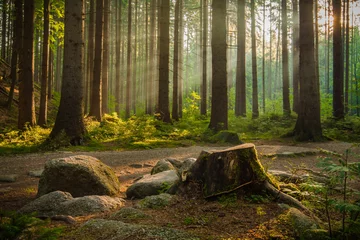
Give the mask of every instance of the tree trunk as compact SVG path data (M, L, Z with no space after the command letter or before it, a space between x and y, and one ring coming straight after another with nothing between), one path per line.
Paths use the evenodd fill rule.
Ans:
M203 20L202 18L203 25L202 30L203 34L202 35L202 75L201 94L201 115L206 115L207 113L207 49L208 29L208 4L207 0L203 0Z
M315 42L315 70L317 81L317 83L320 83L319 68L319 33L318 10L318 0L314 0L314 16L315 22L314 26ZM320 85L319 88L320 90Z
M320 118L320 100L319 85L317 81L316 76L314 53L314 38L313 15L313 0L308 1L300 1L300 36L308 36L300 38L300 103L299 112L294 132L295 135L298 140L303 141L313 140L314 141L321 140L322 136L322 132Z
M179 57L178 70L179 92L178 96L179 112L179 118L182 118L183 106L183 66L184 66L183 62L184 58L183 52L184 36L183 38L184 33L183 14L183 0L181 0L179 8L180 8L179 13Z
M52 99L53 87L53 63L54 57L53 52L50 48L49 53L49 58L48 75L48 82L47 97L48 99Z
M174 47L173 68L173 92L172 113L172 119L176 121L180 120L179 119L178 96L179 91L178 90L178 85L179 81L178 77L179 67L179 22L180 2L182 0L177 0L175 4L175 16L174 37Z
M9 93L9 97L7 103L7 107L10 111L11 108L14 95L14 92L15 86L18 81L18 69L20 62L21 55L22 39L23 19L22 0L15 0L14 17L14 24L15 28L13 32L13 45L12 49L11 70L11 87Z
M237 24L238 28L237 37L237 57L236 80L236 89L235 112L235 116L241 116L246 117L246 68L245 70L246 64L246 60L245 58L246 54L245 49L246 41L246 37L245 4L245 0L238 0L237 5Z
M333 0L333 14L334 18L333 29L333 114L334 118L339 119L344 119L344 92L343 59L343 48L341 32L342 32L341 21L341 0Z
M345 35L346 39L345 43L346 47L345 60L346 61L345 74L345 114L348 114L349 110L349 67L350 53L349 49L350 45L350 29L349 24L350 20L349 13L349 9L350 1L348 0L346 2L346 31Z
M120 90L121 82L121 69L122 71L121 64L121 53L120 49L122 41L122 0L116 0L116 46L115 48L116 52L115 56L116 60L115 59L116 63L115 69L116 67L115 74L115 111L119 116L120 112L120 95L122 94Z
M1 48L1 58L5 60L6 56L6 46L7 22L7 15L8 1L10 0L3 0L2 9L2 31Z
M95 117L96 120L101 121L102 119L102 60L103 54L102 56L103 38L103 20L104 0L96 0L96 12L95 47L94 59L93 76L93 84L91 98L91 102L89 115Z
M129 0L128 3L128 21L127 48L127 72L126 91L126 103L125 118L129 118L130 117L131 99L132 99L131 94L131 68L132 70L131 55L132 52L131 47L131 39L132 19L132 0Z
M289 76L288 57L287 28L287 2L286 0L282 0L282 62L283 68L282 66L283 88L283 114L286 116L290 116L291 110L290 106L289 89Z
M160 15L159 14L160 20L160 48L159 71L159 81L158 110L159 118L164 122L171 123L169 108L169 40L170 11L170 5L169 0L163 0L161 4Z
M154 85L156 69L155 57L156 43L156 25L155 27L156 19L156 0L151 0L150 5L150 35L149 48L150 46L149 53L149 80L148 78L149 84L149 95L150 93L147 109L147 114L153 114L154 110Z
M226 38L226 18L227 14L226 10L226 1L220 0L213 0L212 32L212 39L211 43L212 51L212 66L213 70L212 81L211 116L209 128L215 131L226 130L228 129L228 104L227 81L227 60L226 51L227 47Z
M109 80L109 30L109 26L110 4L110 0L104 0L103 22L103 50L102 55L103 53L102 62L102 97L101 96L102 102L102 114L108 113L109 112L108 107L108 102Z
M265 35L266 37L265 32L266 16L265 11L266 13L266 1L264 0L263 5L263 31L262 48L262 102L263 112L264 114L266 109L265 102L266 98L265 83Z
M88 43L87 58L88 65L87 63L87 74L88 78L85 80L86 84L85 89L85 112L87 113L89 109L88 105L92 98L93 81L94 55L94 42L95 14L94 7L95 3L95 0L90 0L89 18L88 29L88 35L87 39Z
M41 87L40 105L38 122L39 126L45 127L47 123L47 116L48 94L48 74L49 52L49 46L50 20L49 16L50 8L50 0L44 0L44 22L43 45L42 64Z
M30 126L34 126L36 122L35 117L34 89L33 61L34 53L33 43L34 37L34 22L35 6L34 0L28 0L24 2L24 33L23 38L22 59L20 80L21 80L19 87L19 104L18 127L20 129L24 129L27 122Z
M258 118L259 114L258 99L258 92L257 73L257 59L256 38L256 34L255 23L256 25L255 18L255 0L251 0L251 33L252 53L252 117L253 119Z
M293 100L293 109L297 114L299 111L299 63L300 59L299 50L299 20L298 5L298 1L296 0L292 0L293 10L293 33L292 37L293 45Z
M131 106L134 115L136 114L136 110L137 100L139 96L137 96L137 55L138 49L137 51L138 36L137 38L138 31L137 27L138 23L138 2L139 1L135 0L134 5L135 3L134 8L135 13L134 16L134 42L132 43L133 45L133 54L132 73L132 92L131 96L132 96L131 102Z
M83 87L84 83L83 79L84 45L83 36L84 24L82 16L83 16L83 0L76 1L70 0L65 0L65 27L64 50L63 85L62 83L60 104L54 127L49 138L54 139L58 137L63 137L61 132L64 132L68 138L69 142L73 145L78 145L82 144L85 132L85 129L83 117L84 113L83 96Z

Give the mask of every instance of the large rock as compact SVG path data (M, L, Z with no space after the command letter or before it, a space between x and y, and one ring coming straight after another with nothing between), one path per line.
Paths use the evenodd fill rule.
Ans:
M145 198L146 196L157 195L161 193L165 192L173 185L180 180L176 170L169 170L152 175L148 174L138 181L129 187L126 192L127 198Z
M115 196L119 194L120 190L120 184L113 170L99 160L90 156L81 155L75 156L50 160L46 162L44 170L39 182L38 192L37 197L41 196L50 192L57 191L57 190L71 193L75 197L79 197L89 195L106 195Z
M290 208L286 216L289 221L292 225L295 233L297 237L299 237L302 239L309 239L307 238L303 238L305 233L306 232L308 233L306 234L314 233L313 231L309 232L309 230L313 230L321 228L320 227L317 221L314 219L306 215L299 210L295 208Z
M107 212L122 206L124 205L124 200L120 198L107 196L87 196L83 197L73 198L70 193L57 191L44 195L38 198L21 208L18 212L24 213L28 213L37 212L38 216L45 217L52 217L58 215L83 216L95 213L102 212Z
M162 172L170 170L175 170L175 168L171 162L170 163L169 159L163 159L159 161L158 160L157 164L153 167L151 171L151 175L152 175Z
M142 225L138 225L126 223L120 221L99 219L95 219L87 222L73 232L64 237L63 239L78 239L97 240L110 239L114 240L133 239L145 239L172 240L194 240L199 238L191 234L178 230L169 228L152 226Z
M171 203L174 198L174 196L166 193L163 193L159 195L148 196L143 199L140 201L139 202L137 206L141 208L145 208L158 209L167 206Z

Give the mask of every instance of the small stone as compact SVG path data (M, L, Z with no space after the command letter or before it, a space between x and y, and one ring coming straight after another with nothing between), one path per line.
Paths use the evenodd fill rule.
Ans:
M129 167L136 168L136 169L143 168L143 164L130 164Z
M0 182L6 182L11 183L16 182L16 181L18 177L18 175L16 174L11 174L7 175L0 175Z
M29 170L28 175L32 177L37 177L37 178L41 177L42 173L43 173L44 169L39 169L41 170L36 170L30 171Z

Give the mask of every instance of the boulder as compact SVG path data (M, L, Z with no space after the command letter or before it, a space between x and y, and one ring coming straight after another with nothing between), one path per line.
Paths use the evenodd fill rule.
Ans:
M92 196L87 196L75 198L69 200L62 203L59 210L60 214L59 215L81 216L85 216L90 214L102 212L108 212L118 208L124 206L124 200L120 198L107 196L98 196L94 195Z
M69 200L72 200L73 198L70 193L59 191L55 191L48 194L42 196L29 203L20 209L19 212L24 213L28 213L37 212L38 216L49 217L50 217L57 215L62 215L58 213L60 208L61 210L61 204Z
M39 197L50 192L57 191L57 190L71 193L72 196L79 197L89 195L104 195L115 196L119 194L120 190L120 184L113 170L99 160L90 156L80 155L78 156L74 156L50 160L45 163L45 167L40 179L37 196Z
M140 210L135 208L129 207L125 207L123 208L111 215L110 219L113 220L123 221L124 220L135 220L140 219L149 218L150 216L144 213Z
M38 216L45 217L51 217L59 215L80 216L84 216L95 213L102 212L106 212L115 209L124 205L124 200L120 198L113 198L109 196L87 196L83 197L73 198L70 193L57 191L44 195L38 198L21 208L18 212L24 213L28 213L37 212Z
M140 180L136 182L128 188L126 192L127 198L139 198L141 199L147 197L145 196L157 195L161 193L165 192L174 184L180 180L179 175L178 177L177 171L173 170L169 170L152 175L148 174L143 176Z
M158 160L157 164L153 167L151 171L151 175L152 175L162 172L170 170L175 170L175 168L171 162L170 163L169 159L163 159L159 161Z
M87 222L73 232L64 237L63 239L79 239L96 240L111 239L115 240L128 239L147 239L170 240L195 240L199 238L189 233L180 230L163 227L150 226L144 225L138 225L126 223L120 221L100 219L95 219Z
M163 193L159 195L148 196L143 199L139 202L137 206L141 208L147 208L156 209L164 207L169 205L174 198L174 196L169 194Z
M288 220L291 224L292 225L295 232L296 236L301 238L302 240L306 231L317 229L321 228L320 227L317 221L314 219L306 215L299 210L295 208L290 208L286 216ZM315 232L311 231L306 234L314 233Z

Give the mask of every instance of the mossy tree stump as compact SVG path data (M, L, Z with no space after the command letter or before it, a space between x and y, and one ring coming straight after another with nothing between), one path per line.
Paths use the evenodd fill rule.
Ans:
M195 186L199 190L204 198L209 198L232 192L244 187L244 190L253 193L258 193L264 190L276 199L294 206L303 210L307 210L298 200L280 191L277 183L271 175L266 173L262 165L257 156L257 152L254 144L249 143L236 146L225 150L217 151L203 151L188 172L182 176L183 183L179 190L184 193L196 194Z
M186 176L186 181L201 183L204 197L206 198L234 191L237 189L247 185L251 185L258 186L262 185L264 181L267 181L274 185L277 185L266 173L262 165L257 157L257 153L254 144L243 144L235 147L219 151L203 151L188 172Z

